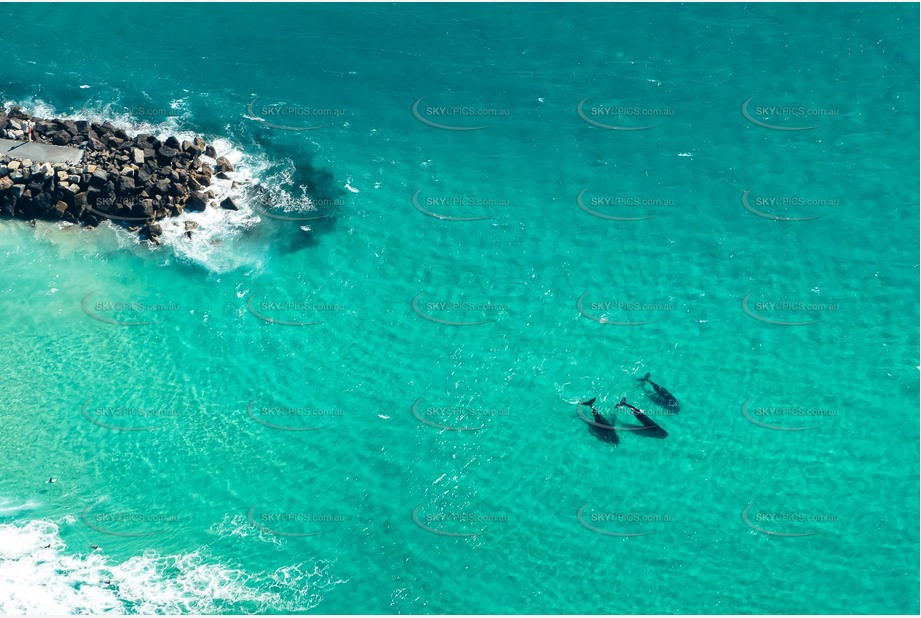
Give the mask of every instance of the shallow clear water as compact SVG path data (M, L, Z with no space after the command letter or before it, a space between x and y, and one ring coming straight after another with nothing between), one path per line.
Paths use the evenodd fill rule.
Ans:
M131 129L204 134L237 162L237 178L265 185L280 206L271 212L197 216L203 226L190 243L177 230L155 251L108 225L92 231L0 220L3 367L0 450L0 611L22 612L617 613L918 613L918 6L907 5L513 6L509 5L81 6L4 5L2 99L40 114L108 118ZM575 403L597 395L599 411L621 427L619 447L594 437ZM623 394L668 430L667 440L650 439L617 403ZM680 413L663 410L635 381L648 372L679 399Z

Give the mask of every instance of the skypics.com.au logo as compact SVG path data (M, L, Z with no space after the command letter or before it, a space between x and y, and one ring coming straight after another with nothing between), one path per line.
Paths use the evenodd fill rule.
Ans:
M485 119L498 119L508 117L510 113L509 109L474 105L459 106L453 105L421 105L425 97L421 97L412 104L412 115L422 123L430 127L450 131L476 131L489 128L494 124L481 124Z

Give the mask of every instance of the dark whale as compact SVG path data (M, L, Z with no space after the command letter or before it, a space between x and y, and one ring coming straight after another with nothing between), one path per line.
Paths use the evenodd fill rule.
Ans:
M589 430L597 439L617 445L619 444L619 438L615 429L610 422L597 412L593 405L596 398L580 403L580 405L589 406L591 409L594 421L592 422L586 419Z
M650 373L646 373L643 377L637 380L642 384L649 383L653 387L656 397L652 397L655 399L664 407L671 408L675 410L679 410L679 405L675 397L666 389L650 380Z
M643 425L643 429L638 430L637 433L643 436L662 439L668 437L667 431L665 430L646 415L639 409L626 402L625 396L615 407L626 407L631 410L639 422Z

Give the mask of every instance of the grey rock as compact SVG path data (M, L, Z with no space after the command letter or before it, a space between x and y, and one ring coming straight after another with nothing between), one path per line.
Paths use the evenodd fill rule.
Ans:
M220 202L220 208L227 210L235 210L233 211L240 210L235 200L231 197L228 197Z

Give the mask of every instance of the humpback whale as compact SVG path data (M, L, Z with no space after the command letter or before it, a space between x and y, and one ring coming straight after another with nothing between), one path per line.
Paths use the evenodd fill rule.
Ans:
M578 405L590 406L594 420L593 422L587 422L590 432L599 439L616 445L620 443L615 429L610 422L595 409L594 404L597 398L593 398Z
M679 409L679 405L676 399L668 390L652 381L650 378L650 373L647 372L643 377L636 380L641 384L649 383L652 386L659 401L664 407L676 409L676 411Z
M667 432L650 418L641 410L627 403L626 399L624 396L615 407L626 407L631 410L639 422L643 425L644 429L638 431L639 435L644 435L648 437L660 438L664 438L668 436Z

